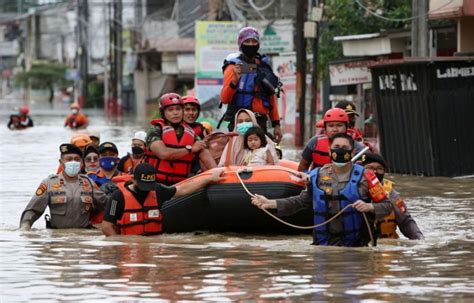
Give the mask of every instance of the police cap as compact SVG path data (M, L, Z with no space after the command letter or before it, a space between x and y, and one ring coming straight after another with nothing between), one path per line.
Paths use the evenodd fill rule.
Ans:
M376 162L380 164L386 169L388 169L388 167L385 160L384 159L381 155L374 153L366 152L368 153L363 154L361 159L362 161L362 165L366 166L365 165Z
M82 156L82 152L80 148L72 144L66 143L62 144L59 147L61 155L68 154L78 154L81 158Z
M105 142L101 144L100 145L98 149L99 154L101 154L107 150L110 150L118 154L118 150L115 144L111 142Z
M347 101L339 101L335 106L335 108L339 108L344 109L347 113L349 115L354 115L359 116L359 114L356 110L356 106L351 102Z

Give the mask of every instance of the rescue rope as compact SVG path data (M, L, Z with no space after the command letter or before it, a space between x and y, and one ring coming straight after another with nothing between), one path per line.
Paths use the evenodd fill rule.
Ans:
M309 226L302 226L293 224L286 221L276 216L266 209L260 207L260 209L273 218L281 223L293 228L300 229L312 229L323 226L329 223L335 219L339 216L348 208L354 205L350 204L341 209L337 214L325 221L321 223ZM256 195L250 192L245 184L241 178L238 171L230 171L235 173L239 181L246 192L252 197L256 197ZM362 213L365 222L368 230L372 245L375 246L375 241L367 218L365 213Z

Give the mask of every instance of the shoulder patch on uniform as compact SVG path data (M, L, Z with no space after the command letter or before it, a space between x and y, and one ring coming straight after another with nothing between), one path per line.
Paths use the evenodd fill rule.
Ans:
M46 192L48 187L47 184L43 183L41 183L36 191L36 196L41 196Z

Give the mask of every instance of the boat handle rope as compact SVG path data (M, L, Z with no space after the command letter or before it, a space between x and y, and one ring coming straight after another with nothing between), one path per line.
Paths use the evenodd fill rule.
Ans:
M271 217L283 224L296 229L312 229L323 226L329 223L341 215L344 211L350 207L354 207L352 203L343 208L336 214L332 217L325 221L321 223L309 226L302 226L293 224L286 221L276 216L266 209L259 208ZM365 213L362 213L365 222L368 230L372 246L377 246L369 223ZM235 173L238 179L242 186L249 196L256 197L256 195L250 192L248 188L245 184L240 176L240 171L230 171ZM363 153L370 148L366 147L360 152L355 156L353 157L352 162L356 161Z

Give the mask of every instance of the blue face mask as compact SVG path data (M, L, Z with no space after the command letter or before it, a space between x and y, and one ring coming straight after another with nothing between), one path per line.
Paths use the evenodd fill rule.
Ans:
M118 161L119 162L117 157L100 157L99 160L99 165L102 169L110 171L111 170L116 169L114 168L118 165Z
M245 134L248 130L250 128L254 126L252 122L242 122L244 123L237 124L236 128L239 135L245 135Z

